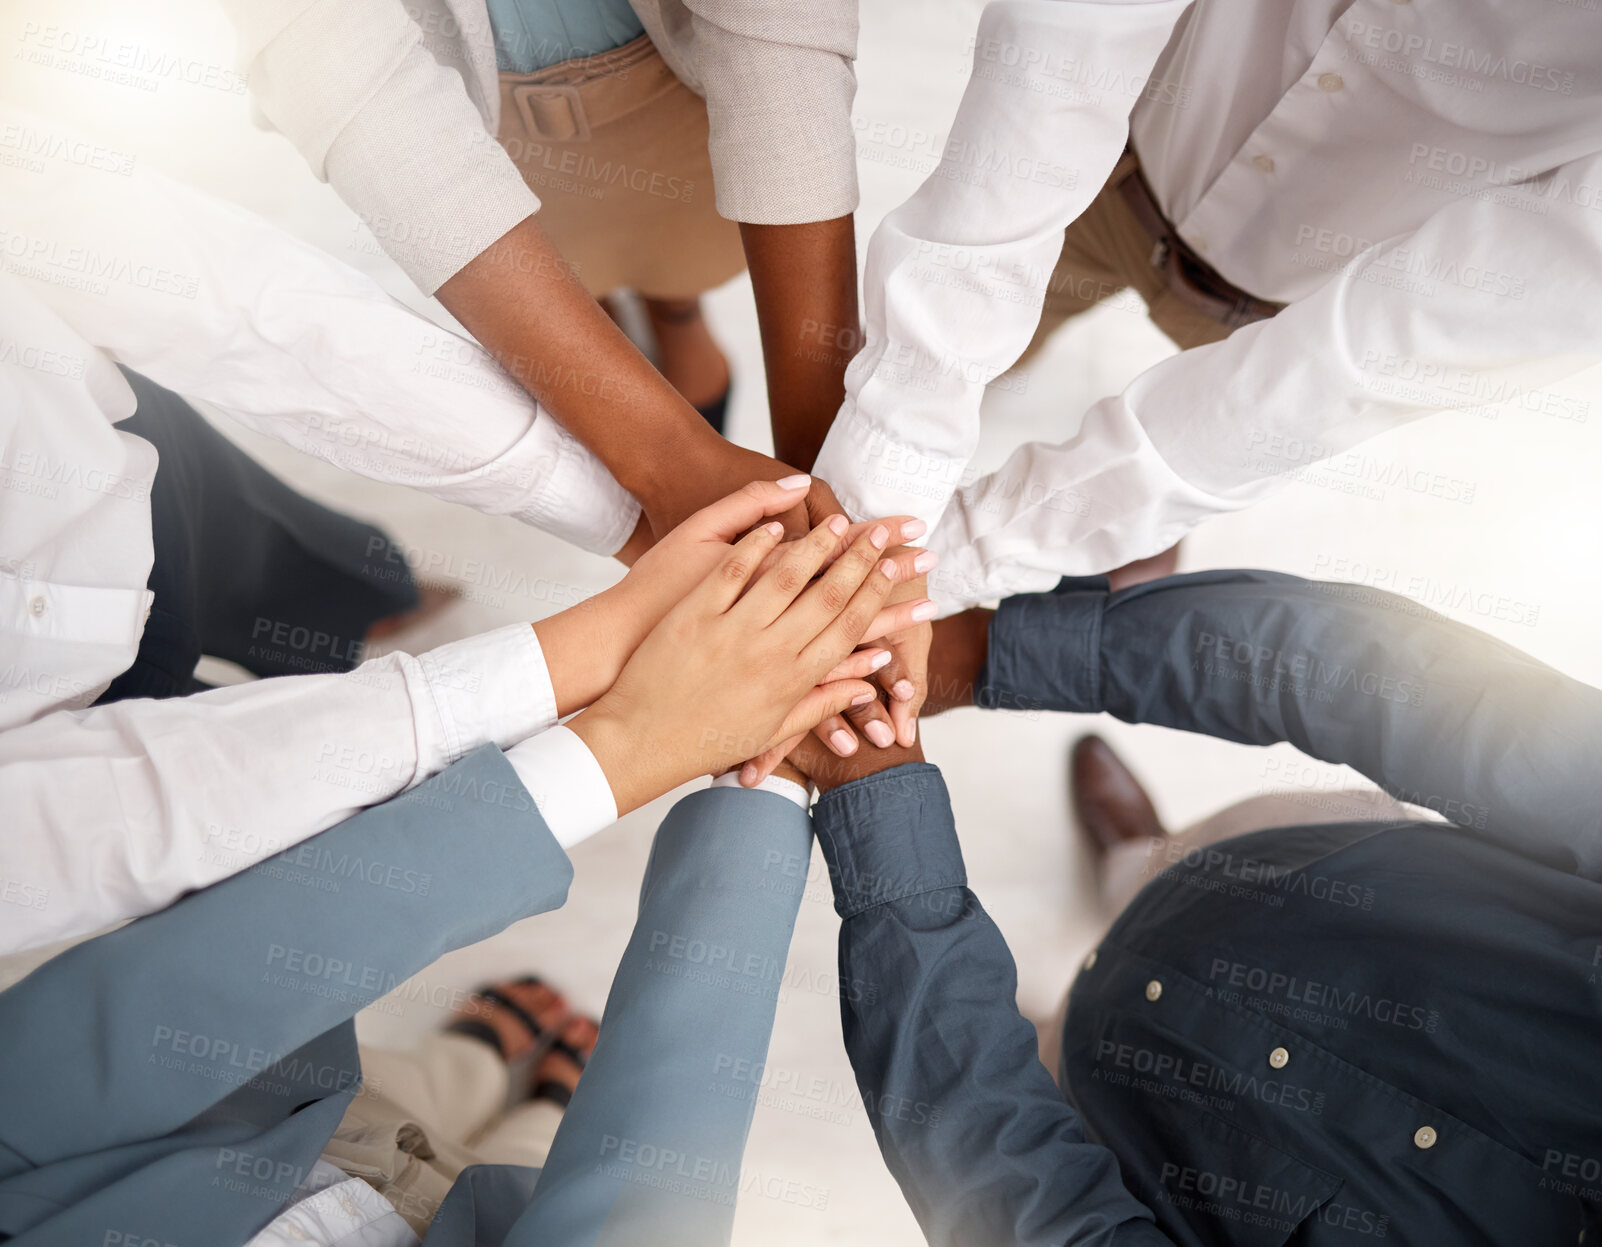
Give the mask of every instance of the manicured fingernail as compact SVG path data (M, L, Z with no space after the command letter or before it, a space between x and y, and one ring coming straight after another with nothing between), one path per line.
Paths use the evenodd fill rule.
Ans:
M882 549L887 543L889 536L888 529L882 525L876 525L869 532L870 543L877 549Z
M758 771L755 765L748 762L742 766L739 777L742 786L749 787L754 786L758 781Z
M780 488L788 490L798 489L809 486L812 478L807 474L794 474L780 479L775 482Z
M764 530L771 535L777 537L782 537L785 531L782 522L774 521L763 526Z
M850 704L854 707L867 704L873 700L875 695L870 691L864 691L856 696Z
M890 651L886 650L881 650L871 659L870 666L870 671L877 671L886 665L891 661L892 655Z
M831 517L827 522L828 528L837 536L844 535L848 527L848 522L843 515L836 515Z
M937 607L935 603L929 600L924 600L913 607L910 612L911 619L920 622L932 620L937 613Z
M917 734L917 719L911 719L908 724L909 747L916 742Z
M881 562L879 566L879 570L887 579L894 580L896 575L896 566L894 562L888 559Z
M915 688L911 681L903 679L892 684L891 692L898 700L905 701L912 699L915 692Z
M829 738L831 747L840 755L849 755L856 750L856 740L851 734L843 729L837 729Z
M866 724L863 730L873 744L881 748L889 747L895 740L894 732L888 725L876 720Z
M917 555L913 564L914 571L920 574L927 573L937 565L940 556L935 552L926 550Z
M911 541L923 536L927 529L927 524L918 518L906 522L901 525L900 536L903 542Z

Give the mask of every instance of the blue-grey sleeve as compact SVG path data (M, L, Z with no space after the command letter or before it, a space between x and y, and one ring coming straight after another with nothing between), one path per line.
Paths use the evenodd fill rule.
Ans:
M812 833L807 812L783 797L760 791L717 787L692 794L676 804L658 831L644 879L637 921L612 985L597 1045L558 1131L531 1204L505 1239L506 1247L633 1247L715 1247L730 1240L744 1152L766 1056L793 928L806 880Z
M1360 586L1313 581L1262 571L1219 571L1167 578L1110 594L1102 579L1064 581L1054 592L1007 599L992 619L989 651L975 700L980 704L1111 714L1130 722L1158 724L1256 745L1288 741L1315 758L1351 766L1391 793L1565 869L1602 879L1602 805L1593 768L1602 751L1602 693L1471 627L1448 620L1405 598Z
M1126 1247L1168 1243L1145 1208L1124 1189L1113 1153L1086 1141L1079 1120L1038 1060L1036 1031L1016 1010L1016 966L1000 933L969 889L944 782L935 766L910 763L846 785L826 795L815 808L814 826L830 869L841 927L839 958L844 1038L865 1106L886 1162L933 1247L1009 1245Z
M353 1014L451 950L484 939L519 919L562 904L573 873L567 859L502 751L488 744L407 793L365 810L288 851L49 960L0 996L0 1240L28 1229L27 1242L101 1242L110 1227L136 1226L140 1239L164 1243L242 1243L273 1218L313 1166L360 1082Z

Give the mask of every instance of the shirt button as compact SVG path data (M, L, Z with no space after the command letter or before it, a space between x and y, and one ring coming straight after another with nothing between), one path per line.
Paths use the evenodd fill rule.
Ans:
M1282 1046L1274 1048L1268 1058L1270 1066L1275 1069L1282 1069L1288 1064L1290 1057L1288 1050Z
M1252 158L1252 164L1260 171L1266 173L1270 173L1274 171L1275 167L1275 162L1271 156L1264 154L1258 154Z
M1083 965L1083 969L1088 972L1095 966L1098 955L1097 951L1093 950L1086 956Z
M1318 88L1327 93L1333 93L1341 91L1344 86L1344 80L1340 74L1332 72L1327 72L1320 75L1317 81Z
M1434 1146L1437 1139L1436 1131L1432 1127L1422 1126L1414 1133L1413 1140L1418 1148L1426 1150Z
M1154 1002L1158 1000L1162 995L1163 987L1160 981L1154 979L1148 982L1145 989L1146 1000Z
M29 609L32 615L39 618L45 614L47 606L45 598L41 595L33 597L29 604Z

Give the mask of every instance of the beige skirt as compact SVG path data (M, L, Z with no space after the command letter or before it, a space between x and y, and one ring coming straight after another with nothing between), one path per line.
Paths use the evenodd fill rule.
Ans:
M744 257L737 225L717 215L707 141L709 128L705 102L675 76L645 35L614 51L564 62L532 74L500 74L501 118L498 138L542 204L537 219L592 294L600 296L625 286L647 296L685 299L715 287L744 270Z

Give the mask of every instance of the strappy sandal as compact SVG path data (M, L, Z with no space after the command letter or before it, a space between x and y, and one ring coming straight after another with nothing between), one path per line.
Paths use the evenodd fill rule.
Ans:
M550 1101L565 1109L570 1102L574 1090L586 1067L598 1039L599 1025L592 1019L576 1016L569 1019L561 1034L549 1047L536 1069L530 1099ZM564 1062L574 1071L570 1079L562 1079Z

